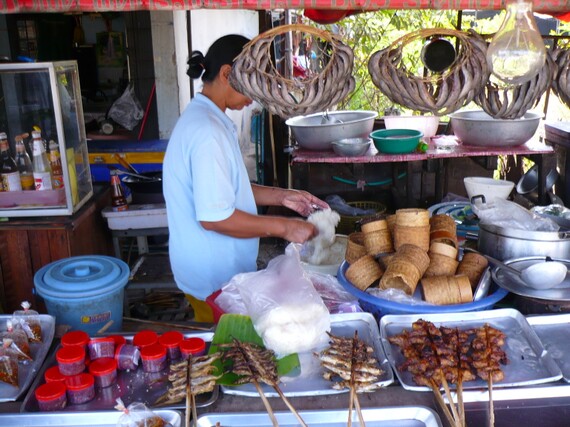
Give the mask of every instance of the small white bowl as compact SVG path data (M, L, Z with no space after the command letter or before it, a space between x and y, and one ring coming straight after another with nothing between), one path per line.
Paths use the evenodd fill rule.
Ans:
M347 157L361 156L367 153L369 149L371 142L371 138L348 138L337 141L331 142L333 150L337 155Z
M507 199L514 187L514 182L503 180L496 180L492 178L484 177L464 177L464 184L470 201L473 197L481 195L485 197L485 202L489 204L494 198Z

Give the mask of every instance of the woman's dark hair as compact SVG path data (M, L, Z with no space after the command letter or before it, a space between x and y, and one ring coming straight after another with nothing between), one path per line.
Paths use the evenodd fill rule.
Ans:
M213 81L218 74L222 66L227 64L231 65L235 59L241 52L243 48L250 40L245 37L238 35L226 35L215 41L209 48L205 57L200 51L193 51L188 62L188 67L187 74L194 79L202 77L202 81L207 82Z

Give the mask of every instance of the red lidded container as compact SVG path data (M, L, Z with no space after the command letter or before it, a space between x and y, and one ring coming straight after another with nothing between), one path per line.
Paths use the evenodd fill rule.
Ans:
M51 367L46 370L44 374L44 378L46 382L65 382L65 378L66 378L60 371L58 366L57 365Z
M144 347L158 343L159 336L156 332L149 330L143 330L136 333L133 338L133 344L141 349Z
M119 345L116 349L115 354L115 359L117 363L117 368L120 370L130 370L137 369L140 357L140 352L139 348L133 345L127 343Z
M160 336L159 340L159 344L166 348L167 352L167 356L171 361L179 359L181 356L179 345L184 339L183 333L176 331L169 331Z
M113 335L108 337L112 338L114 338L113 339L115 343L115 347L116 349L119 345L124 344L126 343L126 339L124 336L120 335Z
M183 359L187 360L191 355L195 357L204 355L206 351L206 344L204 340L200 338L195 337L185 339L180 343L180 347L181 355Z
M152 345L141 348L140 352L142 361L143 371L146 372L159 372L165 369L167 365L167 351L164 347L157 343Z
M83 373L72 376L66 378L67 396L68 402L71 404L80 404L85 403L93 399L95 397L94 376L88 373Z
M103 388L107 387L115 383L117 378L117 364L114 358L99 358L92 362L89 367L89 372L94 378L96 386Z
M40 411L56 411L63 410L66 406L67 402L66 391L66 385L62 382L49 382L38 387L34 392Z
M85 349L90 339L89 335L85 332L81 330L71 331L66 333L62 336L61 341L62 346L66 347L71 346L80 346Z
M68 347L61 347L56 353L56 358L60 372L62 374L67 376L76 375L84 371L85 367L85 349L79 346L72 346Z
M99 338L93 338L88 342L89 356L92 362L93 361L99 358L113 358L115 350L115 340L111 337L101 337Z

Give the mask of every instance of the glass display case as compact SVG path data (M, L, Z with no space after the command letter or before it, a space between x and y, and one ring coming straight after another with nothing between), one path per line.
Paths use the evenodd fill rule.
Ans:
M37 63L16 63L0 64L0 132L6 133L12 158L17 155L16 140L22 140L32 164L35 186L28 190L7 191L6 185L0 187L0 213L0 217L21 217L63 215L71 215L93 196L93 190L88 155L78 69L76 61L60 61ZM52 185L46 184L45 179L38 184L39 170L38 162L34 162L39 154L41 145L50 166ZM32 133L36 134L40 131L43 144L32 144ZM26 173L21 172L21 178Z

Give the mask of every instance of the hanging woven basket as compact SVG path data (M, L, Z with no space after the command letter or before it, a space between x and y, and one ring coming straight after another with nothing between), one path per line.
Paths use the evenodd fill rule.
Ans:
M272 113L285 119L296 116L320 112L335 106L354 90L355 81L352 75L354 55L351 49L338 37L326 31L302 24L291 24L277 27L260 34L249 42L234 62L230 76L230 82L236 90L260 103ZM279 73L273 61L272 48L276 37L292 31L297 31L315 36L325 41L330 48L330 57L321 71L304 78L287 78Z
M556 48L552 53L552 58L555 64L555 68L551 85L552 88L557 97L568 107L570 107L570 50L567 46Z
M444 115L451 113L472 101L477 94L482 90L489 77L490 73L486 58L486 44L482 37L473 31L465 32L441 28L419 30L408 34L394 42L386 48L376 52L369 58L368 69L374 84L393 102L415 111ZM427 39L434 36L453 37L458 41L457 57L448 69L440 73L430 73L426 71L426 76L421 77L414 74L405 67L403 59L403 51L405 46L414 41Z

